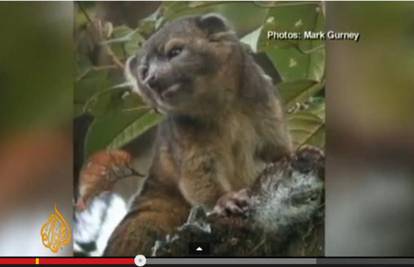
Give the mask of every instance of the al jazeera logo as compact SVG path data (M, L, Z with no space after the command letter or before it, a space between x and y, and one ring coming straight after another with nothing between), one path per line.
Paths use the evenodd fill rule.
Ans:
M51 213L48 219L41 229L41 237L43 245L48 248L54 253L56 253L65 246L68 245L71 240L71 227L65 219L62 214L57 208L55 203L54 212L55 213Z

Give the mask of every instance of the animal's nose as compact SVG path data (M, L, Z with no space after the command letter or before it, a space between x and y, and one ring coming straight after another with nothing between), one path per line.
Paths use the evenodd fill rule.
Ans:
M140 79L144 81L146 80L148 73L148 68L145 66L139 66L138 69L138 74Z
M151 88L158 91L160 89L159 86L160 88L160 83L158 78L157 75L153 74L151 75L149 75L146 79L146 84Z

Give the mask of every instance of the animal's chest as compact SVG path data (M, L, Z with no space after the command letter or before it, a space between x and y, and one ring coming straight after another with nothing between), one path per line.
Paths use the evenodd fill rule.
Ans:
M247 118L240 115L230 118L223 122L223 127L216 131L211 131L209 135L202 138L196 145L195 153L199 153L202 160L197 163L205 169L213 167L217 173L218 182L222 184L224 188L231 190L237 190L249 186L257 175L257 162L255 158L255 153L258 142L256 133L252 123ZM193 158L198 156L193 154Z
M229 122L229 139L226 145L223 144L223 148L225 148L225 152L222 153L228 153L228 172L229 181L235 189L240 189L250 185L257 175L257 161L255 157L255 153L258 142L257 136L252 124L247 119L239 118L240 119Z

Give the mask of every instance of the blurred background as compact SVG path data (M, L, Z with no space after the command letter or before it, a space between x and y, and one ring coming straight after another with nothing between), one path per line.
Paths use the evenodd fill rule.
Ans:
M0 195L0 256L39 256L72 255L72 248L70 244L55 254L42 245L40 231L42 226L54 210L55 204L70 224L72 217L72 195L73 189L72 168L72 151L73 69L73 4L68 2L7 3L0 4L0 32L2 37L0 44Z
M325 254L331 256L414 256L414 162L414 16L414 2L326 2L327 30L360 32L361 36L358 43L347 41L327 41L327 140L326 185L326 227Z
M327 160L326 173L326 256L412 256L414 252L413 240L414 236L414 127L412 103L414 99L414 2L328 2L323 5L326 15L326 30L361 32L360 42L330 41L326 43L326 71L307 72L302 69L293 75L280 65L277 72L268 71L275 80L294 82L297 77L317 80L319 97L326 96L328 128L326 139ZM75 48L78 43L72 37L77 26L86 31L87 18L74 3L65 2L49 3L0 3L0 31L2 35L0 48L0 256L28 256L55 255L41 244L40 229L53 210L55 203L69 222L72 217L74 164L76 173L80 163L73 162L72 118L82 115L84 110L77 105L76 87L79 76ZM84 10L95 10L91 16L112 22L112 26L124 25L133 28L139 26L138 21L150 14L159 6L161 2L131 3L106 2L102 3L85 3ZM245 43L266 51L265 43L254 43L258 38L256 30L267 17L262 8L272 8L275 3L235 4L240 6L241 13L231 12L235 7L230 5L225 17L241 23L234 25ZM93 116L106 113L109 99L88 106ZM88 145L89 153L109 144L110 140L104 138ZM180 5L173 6L170 13L164 14L169 20L181 12ZM284 60L283 55L278 52L267 54L271 62ZM115 73L111 78L111 86L122 82L122 77ZM115 116L103 118L98 130L114 120ZM72 246L67 246L57 255L72 255ZM81 51L97 51L92 39L91 42ZM191 14L200 9L200 2L194 2L193 9L184 10ZM142 34L143 38L154 26L150 20ZM108 59L104 57L93 63L106 64ZM82 117L86 122L79 125L89 125L90 119ZM130 123L138 114L134 114L125 123ZM125 28L115 34L130 33ZM123 145L132 139L128 138L117 144ZM131 188L126 188L125 194L133 194ZM219 5L219 12L226 12L226 8ZM133 99L128 102L131 106L139 100ZM322 134L314 142L321 144ZM103 27L102 34L112 29ZM263 64L270 64L262 56ZM136 15L126 15L127 10ZM290 6L301 5L290 2ZM282 50L283 44L276 44Z

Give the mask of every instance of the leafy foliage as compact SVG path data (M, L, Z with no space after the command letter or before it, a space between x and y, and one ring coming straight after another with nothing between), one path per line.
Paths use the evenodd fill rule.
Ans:
M94 18L95 8L93 4L89 4L87 9L81 7L77 9L75 38L77 45L76 57L75 108L75 116L87 113L94 115L94 121L90 127L85 142L85 156L104 148L119 148L136 138L161 121L163 117L153 112L136 94L131 94L123 78L123 65L127 58L137 52L148 37L166 22L185 15L204 14L210 12L220 13L229 20L245 44L249 45L254 53L264 53L270 61L273 69L266 72L277 70L281 77L281 82L277 85L288 115L289 128L292 134L295 146L299 147L304 144L311 144L323 148L325 132L325 103L324 98L325 76L325 42L320 40L267 40L267 31L290 32L319 31L324 29L325 21L322 4L313 2L299 2L295 3L283 2L249 3L225 2L163 2L155 12L139 20L136 29L125 25L113 26L111 22L105 22Z

